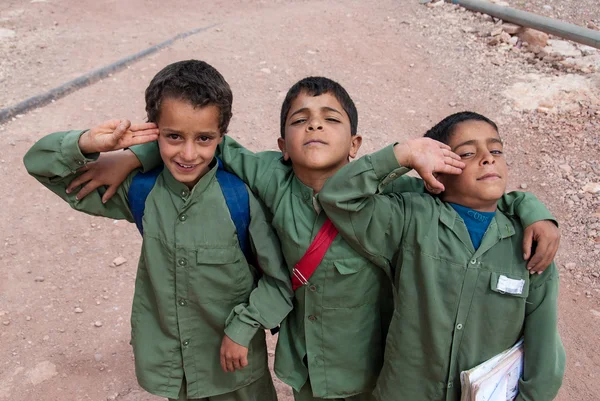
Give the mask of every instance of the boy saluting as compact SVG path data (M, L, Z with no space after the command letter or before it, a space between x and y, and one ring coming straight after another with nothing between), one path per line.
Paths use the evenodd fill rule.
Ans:
M346 240L375 263L393 270L395 275L396 305L387 340L384 365L374 393L378 401L458 401L460 397L460 372L470 369L511 347L524 336L524 368L516 401L551 401L561 385L565 366L565 354L557 329L558 272L553 262L541 275L529 275L520 251L524 230L518 219L499 210L498 203L506 188L508 170L496 124L480 114L465 112L449 116L427 132L426 137L391 146L346 166L327 182L319 196L323 208ZM384 195L379 191L389 181L411 170L415 169L440 196L408 193Z
M232 96L230 87L218 71L202 61L190 60L168 65L155 76L146 91L146 107L150 124L130 126L128 122L111 121L88 131L59 132L40 139L26 155L24 161L29 173L75 208L86 213L137 222L144 235L136 282L131 318L133 347L138 381L143 388L156 395L179 400L195 399L209 401L260 401L277 399L268 368L264 329L275 328L291 309L293 293L277 237L270 227L261 205L240 180L241 190L232 175L220 170L214 153L227 130L231 116ZM101 201L104 191L100 189L80 200L65 191L77 175L76 170L106 152L157 138L164 167L142 176L131 172L108 202ZM145 199L137 191L145 185Z

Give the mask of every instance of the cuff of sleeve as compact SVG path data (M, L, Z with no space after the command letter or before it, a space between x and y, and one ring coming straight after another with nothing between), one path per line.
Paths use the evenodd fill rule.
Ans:
M391 145L387 146L381 150L371 154L370 159L374 171L377 177L381 182L379 188L383 188L399 177L410 171L412 169L401 166L398 162L394 150L395 143Z
M256 334L260 327L255 327L250 325L243 322L236 316L231 321L225 328L225 333L230 339L236 343L245 347L248 347L252 339Z
M61 154L66 165L71 171L75 171L89 162L95 161L99 157L99 153L95 153L83 155L78 145L78 142L81 135L88 130L75 130L73 131L68 131L62 139L61 144Z
M141 163L143 172L149 171L162 164L162 160L160 156L160 152L158 148L158 142L156 141L149 144L135 145L128 148L129 150L133 152L140 162Z
M546 207L541 208L539 207L537 201L535 207L532 207L530 212L523 216L519 216L521 223L523 227L527 227L536 222L541 221L547 220L552 221L558 228L558 222Z

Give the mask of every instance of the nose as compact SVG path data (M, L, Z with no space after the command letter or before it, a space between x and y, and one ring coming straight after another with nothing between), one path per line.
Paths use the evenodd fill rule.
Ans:
M319 119L314 118L309 121L308 128L309 131L316 131L314 130L322 131L323 129L323 125L320 119Z
M181 152L181 156L183 160L187 162L191 162L195 161L197 154L195 144L191 141L186 141L184 147Z
M487 151L485 151L485 153L482 158L481 163L483 165L495 164L495 160L494 156L491 152Z

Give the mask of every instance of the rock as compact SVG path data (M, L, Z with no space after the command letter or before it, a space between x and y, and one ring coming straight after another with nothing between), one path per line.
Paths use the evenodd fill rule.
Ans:
M261 68L261 70L260 71L266 74L271 74L271 70L268 68Z
M16 36L16 32L15 31L10 29L0 28L0 40L12 38Z
M576 263L571 262L569 263L568 263L564 265L566 269L570 271L575 270L576 266Z
M48 361L44 361L37 364L33 369L29 370L26 374L29 380L33 385L37 385L48 380L57 375L56 366L52 363Z
M583 283L587 284L589 284L587 285L592 284L592 280L588 277L584 277L583 279Z
M464 26L460 29L465 33L474 33L478 32L478 30L472 27L468 26Z
M6 326L10 325L11 321L10 320L6 320L1 323L5 326Z
M509 43L511 39L511 37L508 33L504 32L501 32L500 37L500 41L503 43ZM517 39L518 41L518 38Z
M42 338L43 341L47 341L51 338L47 335L46 335Z
M35 277L34 281L37 282L44 282L45 280L46 279L42 276L39 276Z
M584 191L592 194L596 194L600 193L600 183L588 183L581 189Z
M455 102L449 102L449 106L452 107L456 107L457 105L457 103Z
M581 52L583 56L589 56L598 54L598 50L596 48L589 46L581 44L576 45Z
M26 321L31 321L32 319L32 317L30 316L26 316Z
M529 28L525 28L523 31L518 34L519 39L523 42L527 42L531 46L539 46L543 48L547 46L547 43L550 37L546 33Z
M563 165L559 165L559 168L567 174L571 174L572 172L572 168L567 164L561 164Z
M514 36L510 38L508 42L509 43L514 46L516 46L519 40L517 36Z
M104 324L100 321L96 321L95 323L94 321L94 326L97 327L102 327L103 325Z
M116 267L116 266L120 266L127 262L127 261L128 260L121 256L119 256L112 261L111 266Z
M528 187L528 185L524 183L522 183L521 185L520 183L520 188L523 189L527 189Z
M548 5L544 5L543 8L544 10L551 11L553 9L552 6Z
M494 36L486 43L491 46L495 46L499 44L500 42L500 36Z
M520 26L515 24L509 23L504 23L502 26L503 31L511 35L515 35L521 32L524 29Z
M83 313L83 309L82 309L78 307L77 306L74 310L75 313Z
M102 359L102 354L98 353L97 352L94 356L94 359L98 362L100 362Z
M571 58L575 58L583 56L581 49L580 51L576 46L569 42L564 40L556 40L550 39L547 46L546 51L551 55L556 57Z
M600 278L600 273L596 272L594 272L593 271L592 276L596 278Z
M497 27L490 32L490 36L494 37L497 36L501 35L503 32L502 28L501 27Z

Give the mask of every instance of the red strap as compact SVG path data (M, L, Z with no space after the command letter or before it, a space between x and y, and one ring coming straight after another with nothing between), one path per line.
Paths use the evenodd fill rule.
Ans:
M321 228L305 253L295 266L293 270L292 285L294 291L298 288L306 284L321 262L324 256L337 235L338 231L331 221L327 219Z

